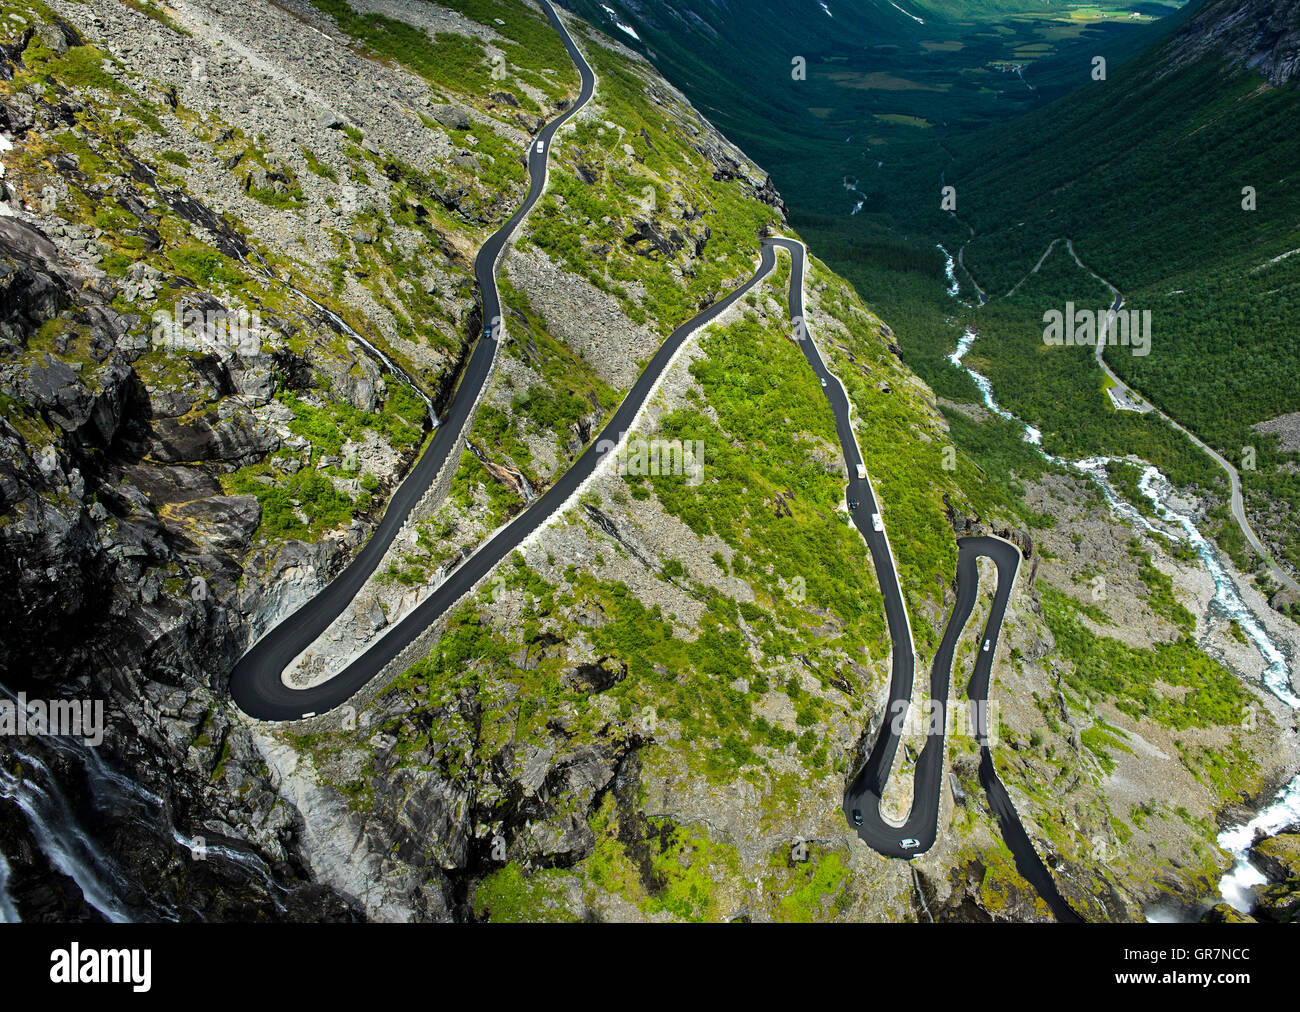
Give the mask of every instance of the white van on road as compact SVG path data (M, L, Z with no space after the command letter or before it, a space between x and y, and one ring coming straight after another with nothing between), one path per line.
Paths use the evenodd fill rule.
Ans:
M856 470L857 478L860 480L866 479L867 475L866 469L864 463L858 463L856 466Z
M872 513L872 520L873 530L877 532L883 532L884 529L882 520L879 513Z

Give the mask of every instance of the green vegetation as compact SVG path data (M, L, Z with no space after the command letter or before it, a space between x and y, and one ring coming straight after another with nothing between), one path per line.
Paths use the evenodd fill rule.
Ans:
M258 499L262 512L259 533L269 540L292 538L315 541L323 532L343 525L353 518L355 502L339 491L326 473L312 469L305 469L287 475L276 472L271 465L263 463L250 466L223 478L223 489L229 495L253 495Z
M568 877L566 873L545 869L530 871L526 875L516 862L510 862L502 868L491 873L478 883L474 891L473 906L476 917L496 923L548 923L572 919L555 895L556 886Z
M1138 539L1131 539L1128 545L1129 558L1137 564L1139 577L1148 591L1147 604L1157 614L1175 624L1187 635L1193 634L1195 627L1195 618L1175 597L1171 578L1154 566L1149 554Z
M223 487L229 495L254 494L263 509L259 534L272 541L289 538L316 539L321 533L349 522L357 511L368 508L379 485L372 474L360 477L361 492L355 499L337 489L332 477L350 477L339 467L305 467L286 474L276 463L290 454L283 450L270 461L247 466L222 478ZM294 413L288 428L311 443L314 462L319 454L340 455L345 441L363 439L367 430L379 433L397 450L414 450L421 444L425 405L410 388L390 379L387 399L381 413L365 413L342 401L324 400L319 407L293 394L281 393L277 398Z
M122 0L126 6L144 15L148 18L171 29L178 34L188 36L190 33L177 24L163 8L149 0Z
M777 880L765 882L765 891L778 895L775 919L790 923L808 923L824 921L852 897L846 891L850 872L838 851L821 852L821 848L809 847L809 860L795 864L789 876L773 876ZM790 866L789 851L782 850L773 854L773 864L779 869Z
M665 414L655 435L665 440L698 441L704 444L703 482L691 485L681 475L626 479L633 485L650 482L665 510L681 518L699 537L715 534L740 553L732 559L736 574L748 580L763 610L754 620L756 629L767 630L766 652L786 656L795 649L789 635L809 620L790 608L790 587L801 580L808 606L829 609L844 626L844 648L852 654L863 648L882 653L885 636L882 607L861 538L835 512L844 484L838 468L819 463L815 448L834 459L838 452L833 417L799 349L749 316L728 327L709 331L700 341L706 354L690 367L704 394L697 405ZM706 403L718 417L715 423L702 410Z
M679 121L647 95L654 90L634 67L591 41L583 48L601 81L599 98L607 117L621 129L609 130L599 120L587 119L566 131L556 142L548 192L530 219L529 236L532 242L601 289L618 297L634 322L655 321L664 335L736 285L737 278L753 273L759 229L778 220L772 208L746 196L734 180L714 179L714 166L691 145ZM633 227L646 200L662 203L672 193L698 211L698 223L682 221L666 240L680 247L694 240L703 254L693 261L691 273L683 277L676 257L634 241ZM631 144L637 164L633 170L622 169L622 144ZM633 285L644 286L645 296L634 300L629 293ZM574 220L585 224L581 231L571 227Z
M301 150L309 169L313 174L333 182L338 182L337 173L327 165L321 162L315 154L308 148L304 146Z
M1093 725L1085 728L1080 733L1081 744L1092 754L1106 774L1112 773L1117 766L1110 754L1111 749L1133 754L1131 749L1123 740L1123 732L1109 726L1103 721L1099 721Z
M490 450L498 449L527 472L532 457L521 437L524 425L535 432L548 431L555 443L557 460L564 461L568 455L567 446L579 421L593 415L603 420L619 404L619 393L600 377L593 365L551 334L547 323L505 276L499 281L502 303L509 315L506 353L524 363L541 377L541 381L514 395L509 415L488 404L480 409L473 437ZM529 478L536 484L540 477L532 473ZM598 423L590 431L599 431Z
M435 85L455 91L486 94L491 88L490 69L484 44L476 38L450 33L438 33L432 40L426 32L405 22L378 14L357 12L344 0L311 0L314 6L334 18L340 29L363 44L376 55L402 64Z
M1193 747L1181 741L1175 742L1184 764L1197 781L1209 787L1214 793L1219 804L1240 804L1267 787L1260 768L1242 744L1239 736L1234 735L1227 745L1212 747Z
M966 251L966 262L985 286L999 293L1018 280L1053 238L1070 235L1082 260L1123 290L1128 308L1151 311L1153 349L1144 357L1109 348L1106 360L1124 380L1210 444L1241 469L1249 506L1261 515L1288 515L1300 502L1295 455L1253 429L1254 424L1300 408L1295 392L1300 386L1288 340L1300 292L1300 259L1286 255L1298 245L1295 228L1300 199L1286 179L1297 154L1293 132L1281 127L1296 118L1297 98L1291 90L1263 87L1255 70L1227 71L1215 60L1192 64L1167 74L1162 54L1120 66L1101 89L1087 89L1029 118L998 139L996 156L983 140L964 150L953 175L963 180L963 203L978 236ZM1042 372L1023 364L1036 361L1023 344L1007 360L1020 379L995 378L999 394L1016 411L1012 383L1039 387L1038 415L1083 430L1089 446L1124 446L1160 466L1178 482L1223 487L1225 481L1208 466L1165 468L1171 437L1102 411L1117 430L1109 442L1092 433L1079 403L1061 402L1053 412ZM1019 327L1028 339L1044 307L1063 303L1059 282L1027 301ZM1300 539L1291 528L1277 528L1286 559L1300 565ZM1218 535L1222 546L1246 563L1231 522ZM1243 185L1255 187L1258 211L1243 210ZM1079 151L1069 165L1035 152ZM1060 246L1050 259L1078 272ZM1098 285L1086 306L1110 302ZM1280 143L1258 143L1258 137L1287 137Z
M1159 643L1148 649L1137 649L1090 631L1076 618L1077 606L1073 600L1047 586L1039 587L1043 616L1056 640L1058 656L1072 663L1072 667L1062 678L1072 691L1084 699L1109 700L1118 709L1132 717L1152 720L1171 729L1240 725L1246 717L1250 695L1235 676L1205 654L1185 635L1172 642Z
M480 486L484 488L488 501L488 513L484 520L493 528L498 527L522 508L524 504L522 499L495 479L471 451L465 449L452 483L449 497L467 512L472 509L475 490Z
M423 30L402 21L379 14L358 12L343 0L312 0L314 6L332 17L342 30L379 57L401 63L440 89L478 96L500 89L503 82L494 80L485 44L477 37L441 31L432 38ZM514 76L556 99L577 85L577 75L560 42L539 11L515 0L450 0L444 6L456 9L505 37L497 46L505 53L505 67Z
M981 872L979 890L980 902L993 915L1011 916L1015 903L1028 902L1039 917L1046 918L1051 916L1050 908L1034 889L1016 870L1013 855L999 838L990 846L981 848L977 851L971 847L963 848L955 858L955 864Z
M327 401L323 407L317 407L292 394L280 394L279 399L294 412L294 418L289 424L291 431L307 439L316 447L332 455L340 454L344 441L360 441L368 428L382 434L396 450L417 448L423 438L421 429L426 413L424 402L407 386L391 379L387 382L388 394L381 412L375 413L362 411L343 401Z

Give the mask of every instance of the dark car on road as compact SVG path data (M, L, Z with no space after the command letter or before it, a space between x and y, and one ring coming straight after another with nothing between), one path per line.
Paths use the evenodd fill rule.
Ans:
M862 814L860 809L854 809L852 813L853 822L855 826L861 826L863 822Z

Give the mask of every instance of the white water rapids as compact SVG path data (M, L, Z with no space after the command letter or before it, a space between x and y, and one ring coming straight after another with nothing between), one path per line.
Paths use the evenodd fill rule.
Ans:
M1195 551L1211 577L1215 588L1214 602L1230 619L1235 620L1266 662L1263 683L1274 696L1292 708L1300 709L1300 699L1293 689L1287 660L1242 598L1239 590L1210 543L1191 519L1171 506L1172 486L1158 468L1146 464L1138 488L1152 503L1159 518L1181 532L1181 536ZM1236 859L1233 868L1220 879L1219 888L1223 899L1238 911L1248 912L1252 904L1251 887L1266 882L1265 876L1249 862L1249 849L1258 835L1268 835L1300 822L1300 773L1276 794L1275 799L1247 823L1225 829L1218 835L1218 844ZM1046 459L1084 474L1099 487L1112 510L1126 521L1168 536L1170 530L1159 528L1114 490L1105 469L1115 459L1098 456L1079 461L1067 461L1042 450L1042 433L996 403L990 380L962 362L978 335L967 327L949 360L967 373L981 392L985 406L996 415L1024 426L1024 440L1038 448ZM944 249L949 296L957 297L954 259Z

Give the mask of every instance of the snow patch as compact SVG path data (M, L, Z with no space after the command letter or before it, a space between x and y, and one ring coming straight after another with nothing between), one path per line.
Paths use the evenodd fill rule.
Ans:
M616 27L630 36L640 41L640 37L633 28L623 23L618 17L615 11L607 5L602 4L601 6Z

